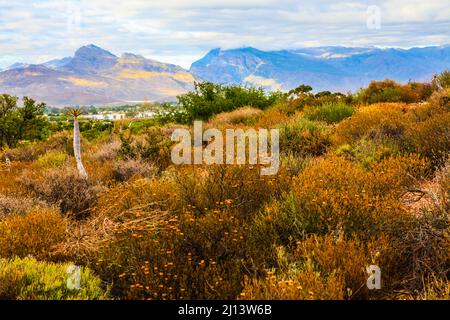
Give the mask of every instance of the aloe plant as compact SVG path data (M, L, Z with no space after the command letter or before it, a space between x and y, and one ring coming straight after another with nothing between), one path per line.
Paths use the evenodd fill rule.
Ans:
M69 113L73 117L74 121L73 140L74 155L76 160L77 166L78 171L81 178L85 179L89 178L88 177L87 173L83 165L81 157L81 151L80 132L79 127L78 118L82 113L80 109L71 109Z

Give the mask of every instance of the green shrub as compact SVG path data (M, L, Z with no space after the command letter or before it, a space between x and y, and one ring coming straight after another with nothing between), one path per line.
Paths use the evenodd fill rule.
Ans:
M330 138L330 131L327 126L320 122L312 121L301 117L300 119L292 123L284 125L280 128L280 152L285 153L291 153L295 155L311 155L315 156L323 154L331 143Z
M67 158L67 154L65 152L57 151L51 151L44 155L39 157L37 161L38 164L43 167L58 167L62 166L65 162Z
M262 88L244 87L236 85L225 86L208 82L195 83L195 90L187 93L178 97L179 105L183 108L187 121L191 122L195 120L207 120L214 115L224 112L229 112L235 109L245 106L250 106L260 109L264 109L272 105L281 98L282 94L275 92L267 95Z
M326 103L322 105L317 107L313 107L307 110L306 111L306 117L311 120L323 121L329 124L341 122L344 119L350 117L355 111L355 107L351 106L344 103Z
M39 262L32 258L17 258L10 260L0 259L0 300L80 300L104 299L108 296L101 286L101 281L87 268L80 267L80 289L71 289L68 285L71 276L70 269L73 265L69 263L59 264L43 262Z
M384 159L388 158L391 156L395 156L399 154L399 147L388 140L384 142L375 140L365 139L361 139L352 145L346 144L340 146L336 151L336 155L345 157L348 160L358 161L362 166L362 167L367 169Z

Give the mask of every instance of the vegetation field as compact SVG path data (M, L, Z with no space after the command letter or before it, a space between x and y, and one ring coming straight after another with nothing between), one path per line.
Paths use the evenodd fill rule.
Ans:
M44 115L45 105L26 98L20 107L16 97L0 94L0 299L379 299L450 299L450 72L443 72L430 83L399 84L389 80L373 82L356 94L313 92L311 87L303 85L287 93L266 93L262 89L201 83L191 92L179 97L178 105L170 105L153 120L89 121L50 121ZM204 120L204 129L255 128L279 128L281 168L275 176L260 176L259 165L174 165L171 160L172 133L177 127L192 130L193 120ZM368 265L380 266L382 289L368 290ZM80 288L66 287L70 266L80 266ZM84 174L76 160L79 155L82 160ZM80 139L80 151L74 140Z

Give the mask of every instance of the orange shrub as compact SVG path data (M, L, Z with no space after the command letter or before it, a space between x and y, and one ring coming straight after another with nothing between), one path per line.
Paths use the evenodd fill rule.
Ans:
M288 244L291 239L301 239L305 234L316 233L323 234L333 232L343 233L348 235L357 234L367 238L384 230L393 232L409 219L399 199L405 187L414 183L416 177L420 177L424 167L424 162L416 157L408 157L390 158L382 161L370 170L366 171L357 164L337 157L332 157L307 167L293 182L293 191L281 202L275 202L268 206L261 215L255 218L254 236L258 241L267 242L274 241Z
M112 293L117 296L133 299L231 299L237 296L242 288L243 271L241 261L244 257L243 242L246 227L231 212L214 210L202 216L197 216L188 211L177 216L168 215L151 230L143 224L137 224L127 228L123 227L108 244L96 251L92 257L92 268L101 276L103 280L113 284ZM153 214L159 214L155 210Z
M226 126L241 124L246 125L251 125L257 122L259 118L261 118L263 111L259 109L251 107L243 107L230 112L222 113L215 116L207 123L212 127L219 128Z
M407 127L411 125L412 121L412 117L406 113L405 105L401 104L379 104L366 107L363 107L351 117L344 120L338 124L333 140L339 144L351 143L365 137L373 139L384 139L388 138L397 141L401 138Z
M270 272L265 279L254 279L246 278L245 286L239 298L245 300L340 300L344 299L344 285L341 278L335 275L331 275L328 277L323 277L319 274L310 268L298 272L293 276L288 279L275 275Z
M405 134L405 139L408 149L412 152L418 153L430 159L435 166L442 165L450 155L450 112L435 115L421 122L415 124L409 127Z
M38 259L48 260L55 258L52 253L55 246L65 240L67 223L65 219L57 212L53 210L40 208L35 209L24 215L10 215L0 221L0 256L6 258L10 258L14 256L25 257L28 255L32 255Z
M244 217L250 215L255 212L266 202L273 198L279 197L282 193L288 189L290 180L281 170L277 175L271 176L260 176L260 170L257 166L237 165L213 165L209 166L177 168L177 172L174 175L177 191L180 196L180 206L184 208L191 208L199 214L206 212L211 209L222 208L227 205Z

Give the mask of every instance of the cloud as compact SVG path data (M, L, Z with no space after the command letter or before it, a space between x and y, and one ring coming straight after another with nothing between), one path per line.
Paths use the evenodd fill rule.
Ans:
M169 62L176 63L188 68L191 62L215 47L229 48L244 46L252 46L267 50L295 48L314 45L386 46L407 47L450 43L450 4L448 0L423 1L413 0L354 1L308 0L304 1L288 0L159 0L147 1L132 0L126 1L74 0L60 1L52 0L15 2L0 0L0 69L16 61L38 63L48 59L72 55L77 48L85 44L94 43L115 53L132 52ZM381 25L379 29L369 29L366 23L368 16L367 8L372 4L379 8Z

